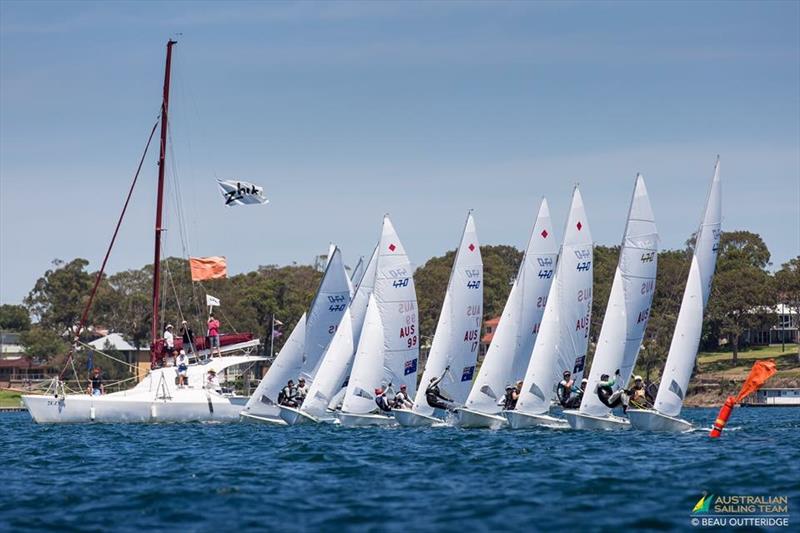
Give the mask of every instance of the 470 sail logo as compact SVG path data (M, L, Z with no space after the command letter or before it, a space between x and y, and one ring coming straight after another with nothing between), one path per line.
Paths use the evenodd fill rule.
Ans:
M481 276L481 270L476 268L465 268L465 274L470 280L467 284L467 288L472 289L476 289L480 288L481 282L480 278Z
M576 268L577 271L589 271L591 266L591 251L587 249L583 249L574 251L575 256L578 260Z
M788 496L718 495L704 493L692 509L690 521L691 525L696 527L763 528L788 527L789 519Z

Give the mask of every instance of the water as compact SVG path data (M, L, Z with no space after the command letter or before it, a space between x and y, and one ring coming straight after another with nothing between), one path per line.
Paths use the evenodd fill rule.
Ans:
M673 436L634 432L602 433L544 429L491 431L448 428L416 429L352 429L330 426L276 427L246 424L107 425L36 426L26 413L0 414L0 531L55 529L140 531L147 528L187 531L243 530L382 531L529 531L627 529L689 530L689 513L702 494L788 495L794 531L800 523L800 408L737 409L723 438L712 442L704 431ZM708 428L717 410L686 409L685 417Z

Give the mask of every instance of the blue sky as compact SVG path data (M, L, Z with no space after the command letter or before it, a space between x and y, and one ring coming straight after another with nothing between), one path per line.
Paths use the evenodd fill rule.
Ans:
M473 208L482 243L524 245L541 196L547 196L560 235L573 183L581 184L593 236L600 245L619 242L636 171L644 173L665 249L680 247L698 223L715 156L722 155L724 230L748 229L764 236L777 266L800 252L800 2L707 2L532 3L518 2L130 3L0 2L0 302L19 303L54 258L86 257L97 269L160 101L165 41L181 32L175 52L170 173L177 176L191 255L226 255L233 274L267 264L308 263L332 241L340 245L349 264L372 250L383 212L390 213L414 264L456 246L467 209ZM151 262L156 169L154 151L148 159L109 267L112 272ZM271 205L224 208L214 177L248 179L265 186ZM170 177L167 254L183 255L175 212L175 177Z

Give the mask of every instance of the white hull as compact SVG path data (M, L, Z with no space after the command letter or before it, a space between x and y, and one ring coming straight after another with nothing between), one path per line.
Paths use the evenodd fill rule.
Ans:
M503 411L503 415L507 418L509 424L513 429L517 429L540 426L556 428L568 428L569 426L566 420L542 414L531 414L518 411Z
M348 427L390 426L397 425L397 421L391 417L379 414L359 414L339 412L338 417L341 425Z
M501 415L496 415L484 413L464 408L456 410L456 424L461 427L470 428L483 428L498 429L508 425L508 420Z
M116 423L142 423L216 421L232 422L239 419L239 413L247 399L243 397L228 397L201 390L178 391L178 393L167 399L143 398L139 395L129 395L118 393L101 396L79 395L68 395L57 398L53 396L27 395L22 396L23 401L33 419L38 423L88 423L93 422Z
M245 422L268 424L274 425L283 426L287 425L285 421L278 417L273 417L266 415L257 415L249 413L245 411L241 411L239 414L240 418L240 421Z
M405 409L394 409L392 412L395 420L402 426L407 427L429 427L435 424L440 424L444 422L443 420L432 416L427 416Z
M626 430L631 428L631 422L627 419L610 414L606 416L596 416L583 413L577 410L564 410L563 413L569 424L572 429L583 430Z
M685 420L665 415L653 410L629 409L627 413L633 428L648 431L671 432L685 432L693 430L694 426L689 422Z
M280 418L288 425L294 425L318 423L320 422L314 417L296 408L280 406Z

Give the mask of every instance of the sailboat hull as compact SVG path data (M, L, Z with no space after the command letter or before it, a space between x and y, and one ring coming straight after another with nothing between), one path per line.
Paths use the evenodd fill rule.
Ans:
M604 416L596 416L581 412L577 410L564 410L563 413L567 421L572 429L583 430L627 430L631 428L631 424L629 420L625 418L615 416L611 414Z
M484 413L468 409L462 408L456 411L456 423L459 427L470 428L481 428L498 429L508 425L508 421L504 416Z
M627 413L633 428L646 431L669 432L685 432L693 430L694 426L689 422L685 420L665 415L654 410L629 409Z
M395 420L402 426L407 427L429 427L435 424L439 424L444 422L443 420L432 416L427 416L405 409L394 409L392 412Z
M341 425L347 427L358 427L381 426L392 426L397 425L397 421L391 417L379 414L360 414L339 412L338 417Z
M541 426L555 428L568 428L569 426L566 420L542 414L531 414L518 411L502 411L512 429L517 429Z
M280 406L280 418L288 425L295 425L319 423L319 420L309 414L302 411L302 410L290 407Z
M239 420L239 413L247 399L243 397L228 397L199 390L193 391L181 391L170 398L164 399L143 398L139 395L120 393L98 396L68 394L59 398L49 395L25 395L21 398L34 421L44 424L51 423L159 423L219 421L224 422L233 422Z
M243 411L239 413L241 422L257 423L264 424L268 424L282 426L286 425L285 421L279 417L274 417L267 415L257 415Z

